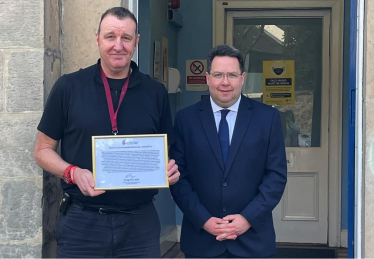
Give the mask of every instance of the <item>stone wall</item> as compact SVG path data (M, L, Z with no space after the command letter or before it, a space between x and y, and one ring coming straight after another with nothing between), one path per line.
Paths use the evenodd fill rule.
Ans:
M62 0L62 6L63 10L62 15L62 24L61 47L63 55L62 74L70 73L86 67L96 63L99 56L95 40L95 36L101 16L107 9L117 6L121 6L121 1L119 0L108 0L104 1L90 0ZM129 7L126 5L122 5L123 7Z
M45 46L44 63L44 102L46 101L53 85L60 76L61 74L61 65L60 34L61 22L62 2L54 0L45 0L44 21L45 34L44 41ZM43 213L42 217L43 229L42 257L47 258L51 258L56 257L56 239L55 235L57 222L59 217L58 209L62 194L60 183L60 179L45 171L43 173Z
M71 72L94 63L98 57L95 41L95 35L101 14L110 7L117 6L128 6L129 1L113 0L106 1L84 0L77 1L69 0L2 0L0 6L0 150L0 257L54 257L56 248L55 239L55 227L58 217L58 206L61 194L59 186L59 180L38 168L33 159L33 151L37 132L36 128L41 116L45 101L55 81L59 78L61 74Z
M363 97L363 107L364 111L363 118L363 136L364 168L364 201L363 205L364 209L363 241L364 249L362 257L370 258L374 257L374 208L374 130L374 65L373 61L374 55L374 2L371 0L366 0L366 30L366 34L364 55L365 59L364 63L365 71L364 70L365 75Z
M88 66L96 62L99 57L95 40L95 35L100 19L102 13L114 6L123 6L128 7L127 1L113 0L104 1L90 0L81 0L77 1L69 0L46 0L44 17L45 33L44 41L45 45L45 51L44 62L45 66L44 73L44 101L46 101L49 93L57 79L63 74L73 72L77 70ZM60 185L60 179L44 171L43 194L43 243L42 256L50 258L56 257L56 227L59 215L58 210L62 193Z
M44 0L2 0L0 4L0 133L0 244L0 257L41 257L42 231L42 211L41 207L42 189L42 172L33 161L33 152L36 134L36 127L39 121L43 107L43 76L44 66L43 62L44 50L43 40L44 36L43 22L44 18Z

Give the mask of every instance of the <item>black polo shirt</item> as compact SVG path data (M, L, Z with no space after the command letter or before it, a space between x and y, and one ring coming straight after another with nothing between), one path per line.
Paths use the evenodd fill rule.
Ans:
M97 64L70 74L60 77L54 86L48 98L42 118L37 129L50 137L61 142L61 156L66 162L88 170L92 171L92 149L91 136L113 135L105 92L99 69L100 59ZM173 140L172 122L167 91L163 85L140 72L136 64L132 61L131 66L132 71L127 92L118 112L117 120L119 135L138 134L168 134L168 145L172 144ZM90 197L84 196L76 184L67 184L61 180L63 189L79 201L85 204L92 204L114 206L129 208L151 201L153 196L158 193L158 189L110 191L96 197ZM115 91L121 91L113 84L114 80L109 80L112 90L113 102L118 102Z

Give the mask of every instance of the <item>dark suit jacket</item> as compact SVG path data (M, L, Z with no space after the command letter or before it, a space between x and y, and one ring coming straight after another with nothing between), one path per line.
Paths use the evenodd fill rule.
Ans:
M170 158L176 159L181 175L180 180L170 188L175 201L184 214L182 226L181 241L181 249L185 254L201 257L212 257L222 254L227 250L235 255L243 257L261 257L274 255L276 251L272 211L281 199L287 179L287 168L283 135L279 112L271 107L242 96L237 116L226 165L224 166L214 117L209 98L203 100L178 112L175 121L175 141L170 150ZM216 241L214 236L202 229L205 222L212 216L221 218L231 214L242 214L252 226L248 231L241 235L235 240Z

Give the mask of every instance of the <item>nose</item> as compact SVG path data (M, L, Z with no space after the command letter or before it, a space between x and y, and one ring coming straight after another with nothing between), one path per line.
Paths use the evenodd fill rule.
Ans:
M227 74L223 74L223 78L221 84L226 85L230 84L230 83L228 79L228 75Z
M116 39L115 43L114 48L116 51L121 51L123 47L121 43L121 39L119 38L120 39Z

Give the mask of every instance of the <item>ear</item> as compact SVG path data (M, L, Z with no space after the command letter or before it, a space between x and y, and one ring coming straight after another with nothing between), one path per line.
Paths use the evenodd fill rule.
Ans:
M138 34L136 40L135 45L136 43L135 47L137 48L139 43L140 35L141 34Z
M209 74L210 73L206 72L206 81L209 86L209 78L210 80Z
M97 46L99 46L99 36L97 31L95 34L96 42Z
M242 82L242 86L244 83L244 81L246 76L246 72L243 72L241 76Z

